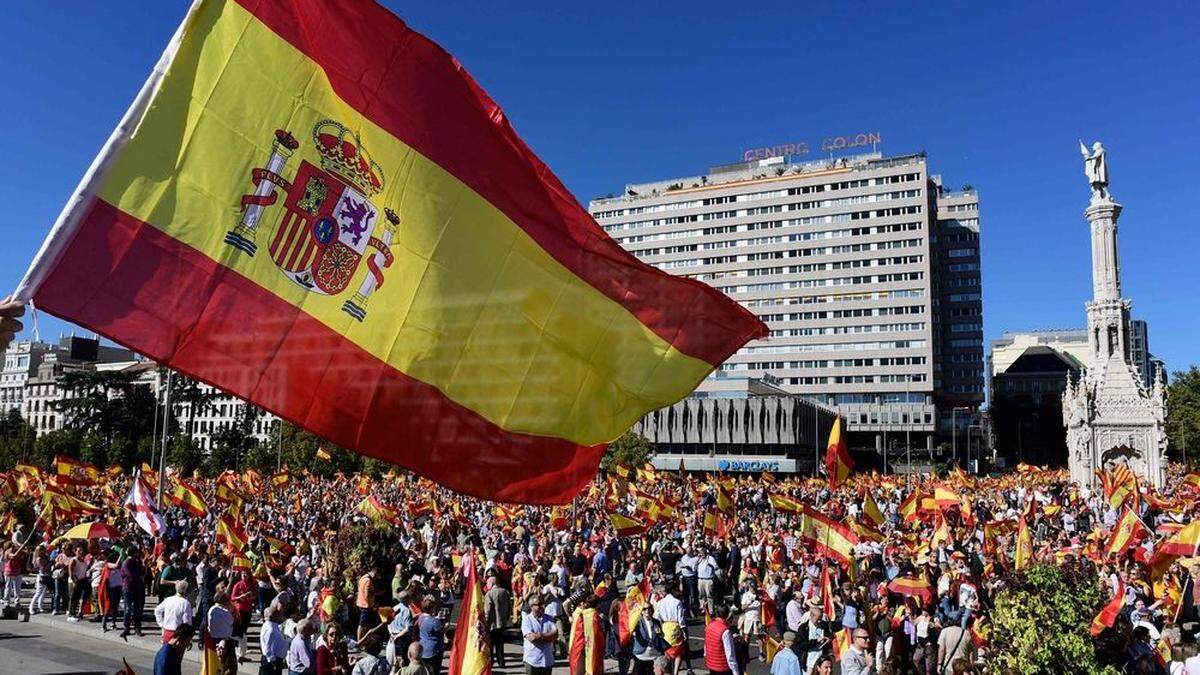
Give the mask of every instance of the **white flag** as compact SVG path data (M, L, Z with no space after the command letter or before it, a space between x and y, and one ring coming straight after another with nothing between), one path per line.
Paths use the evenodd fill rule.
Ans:
M139 476L134 480L133 485L124 501L124 507L131 512L136 523L146 532L152 536L159 537L165 529L165 522L159 513L155 502L150 495L150 491L144 484Z

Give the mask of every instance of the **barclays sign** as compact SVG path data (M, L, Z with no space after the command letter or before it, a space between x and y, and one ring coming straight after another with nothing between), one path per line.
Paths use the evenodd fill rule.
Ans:
M717 469L723 472L777 472L781 470L781 463L777 460L731 460L719 459L717 462Z

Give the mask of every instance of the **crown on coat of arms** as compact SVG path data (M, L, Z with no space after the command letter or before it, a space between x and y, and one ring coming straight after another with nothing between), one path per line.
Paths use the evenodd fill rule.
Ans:
M381 167L371 157L362 146L359 137L343 125L335 121L326 119L320 122L313 128L313 137L317 150L321 156L320 164L323 169L342 178L368 196L373 196L381 190L383 185L383 175Z

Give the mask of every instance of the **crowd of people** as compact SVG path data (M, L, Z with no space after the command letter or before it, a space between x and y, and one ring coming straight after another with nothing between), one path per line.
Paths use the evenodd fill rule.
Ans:
M598 479L568 507L525 507L490 503L451 493L409 474L322 477L301 473L228 472L215 478L165 476L164 530L147 533L121 504L135 479L152 491L158 478L148 469L137 478L116 468L64 483L54 471L20 467L5 476L7 494L38 497L37 523L0 513L9 532L2 551L5 605L34 614L48 612L127 636L153 630L162 635L161 672L173 672L189 644L211 651L223 672L236 672L239 662L258 661L261 673L438 675L452 666L453 637L464 628L467 567L474 567L482 601L476 612L490 662L501 669L519 663L529 675L547 675L554 666L569 666L573 675L598 675L608 669L622 675L745 674L749 668L784 675L815 673L972 673L989 657L989 611L1013 570L1042 562L1078 568L1110 597L1122 594L1114 618L1133 624L1127 667L1132 673L1168 673L1173 663L1157 649L1166 634L1191 644L1200 598L1193 591L1197 559L1155 551L1196 519L1196 475L1175 471L1162 492L1136 487L1118 503L1110 489L1077 488L1060 472L1026 467L1004 477L855 475L835 489L824 479L763 476L703 476L625 467ZM56 538L75 522L106 522L115 532L85 540ZM1128 512L1134 514L1145 532L1124 537ZM1174 664L1179 672L1200 673L1200 658ZM177 497L180 482L193 489L199 501Z

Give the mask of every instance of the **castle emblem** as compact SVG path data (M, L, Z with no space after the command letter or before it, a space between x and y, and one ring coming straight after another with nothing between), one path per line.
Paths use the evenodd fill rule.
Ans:
M392 209L384 209L382 219L378 207L370 200L384 188L383 171L362 146L358 137L336 121L324 120L315 125L311 136L320 158L320 167L302 159L293 180L282 177L289 160L300 144L289 131L277 129L266 167L251 170L254 192L241 197L242 220L225 235L224 243L251 257L258 250L257 235L261 219L278 200L277 188L285 194L282 211L266 244L271 258L285 276L308 291L336 297L347 289L364 258L369 271L355 293L344 302L341 309L360 321L365 320L367 300L384 282L383 270L394 262L390 250L400 219Z

